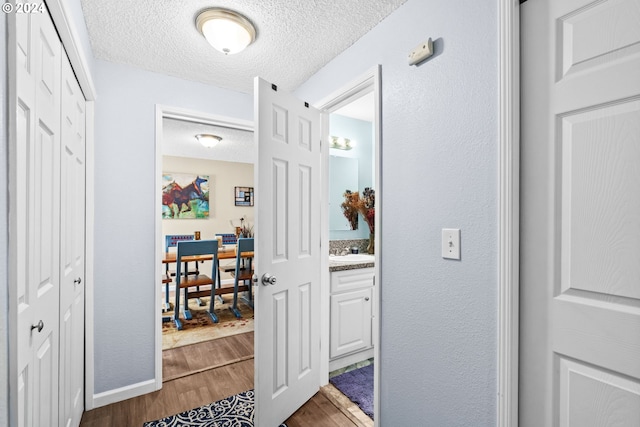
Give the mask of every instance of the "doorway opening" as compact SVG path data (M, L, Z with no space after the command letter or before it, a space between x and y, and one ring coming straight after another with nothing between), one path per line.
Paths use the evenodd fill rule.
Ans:
M327 369L321 375L326 390L342 400L346 397L356 405L355 412L366 417L377 419L379 366L375 362L379 356L380 281L379 256L380 210L381 110L380 91L380 66L376 66L360 77L325 98L317 105L325 114L324 129L330 140L323 147L323 169L326 200L323 241L328 242L326 263L323 267L323 312L330 320L329 324L322 325L322 342L326 342L321 355L321 365ZM339 266L344 254L349 252L370 253L373 259L359 265L365 268L342 270ZM360 206L365 205L354 218L349 218L347 205L357 191ZM343 289L335 284L355 277L354 285ZM371 384L345 393L352 383L360 383L365 381ZM375 425L370 419L364 419L365 425Z
M159 389L166 375L170 378L184 374L179 372L163 373L163 350L214 340L242 333L250 333L253 329L253 309L240 301L237 304L241 317L236 317L228 308L232 306L233 292L215 299L213 312L217 315L219 323L215 323L208 315L210 297L200 299L190 298L188 305L192 319L187 321L181 313L182 329L178 331L173 321L175 306L175 283L175 264L163 262L168 253L175 256L175 247L166 247L167 236L188 236L193 240L214 240L221 234L225 234L225 241L220 244L219 251L231 250L233 243L226 240L227 236L235 236L235 227L241 224L248 228L253 222L253 206L234 203L234 187L251 187L253 183L253 124L248 121L163 106L156 106L156 178L157 186L156 199L157 215L155 244L159 268L156 274L156 384ZM176 203L163 203L162 191L168 179L184 188L192 175L198 183L198 195L180 206ZM215 148L204 147L195 137L200 134L214 134L223 138ZM211 261L198 262L197 270L211 277L213 267ZM228 272L222 272L220 284L224 287L233 286L233 280ZM220 261L221 270L235 262L235 258ZM205 286L200 289L207 293L211 286ZM171 281L166 284L162 283L164 277Z
M163 298L162 349L166 350L232 335L253 331L253 308L249 298L238 298L235 304L233 292L234 280L233 273L236 264L235 245L238 237L253 237L254 218L253 185L253 132L245 130L163 117L162 169L162 248L165 258L163 262ZM219 276L219 288L226 293L216 296L211 307L210 285L189 288L189 292L200 291L205 294L199 298L189 297L186 307L179 310L179 329L173 319L177 312L175 307L176 263L167 261L174 260L177 242L185 240L213 240L219 240L218 250L219 268L212 270L212 261L206 261L187 263L190 279ZM220 139L214 147L203 146L197 139L196 135L212 135ZM186 302L184 288L179 301ZM212 320L211 308L217 321Z

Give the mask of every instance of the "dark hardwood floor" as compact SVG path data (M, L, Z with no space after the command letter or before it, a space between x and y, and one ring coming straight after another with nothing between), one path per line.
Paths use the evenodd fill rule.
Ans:
M158 391L92 410L84 413L80 427L105 427L122 426L141 427L144 422L158 419L204 405L253 388L254 371L253 348L253 332L224 338L217 340L169 350L163 351L163 388ZM323 393L319 392L286 421L287 427L353 427L358 425Z

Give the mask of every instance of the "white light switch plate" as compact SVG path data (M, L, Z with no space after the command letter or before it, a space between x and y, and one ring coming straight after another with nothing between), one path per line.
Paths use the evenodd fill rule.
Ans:
M448 259L454 259L459 260L461 259L460 244L460 229L442 229L442 257Z

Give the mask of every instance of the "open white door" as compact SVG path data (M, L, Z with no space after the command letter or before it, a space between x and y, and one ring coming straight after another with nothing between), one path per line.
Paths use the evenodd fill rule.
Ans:
M521 6L522 50L521 194L520 335L520 427L556 426L563 427L640 426L640 191L640 0L532 0Z
M256 225L256 271L258 283L255 289L255 378L256 400L255 426L274 427L285 420L319 390L320 319L320 233L321 193L320 178L321 149L320 112L307 104L280 90L276 86L256 77L254 86L256 159L255 185L257 212ZM268 275L272 277L272 285L267 282Z

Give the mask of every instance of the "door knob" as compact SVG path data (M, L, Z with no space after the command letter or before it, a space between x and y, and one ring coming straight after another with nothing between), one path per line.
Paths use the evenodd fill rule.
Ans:
M73 281L75 285L76 284L80 284L82 281L83 280L79 277Z
M255 284L259 283L258 282L258 276L255 274L253 274L252 278L252 282Z
M38 333L39 331L40 333L44 326L44 324L42 320L41 320L37 323L39 324L33 325L31 327L31 331L34 331L32 330L37 329Z
M262 284L266 286L269 285L275 285L277 280L275 276L270 275L269 273L265 273L262 277Z
M370 298L369 297L365 297L364 299L365 301L369 301Z

